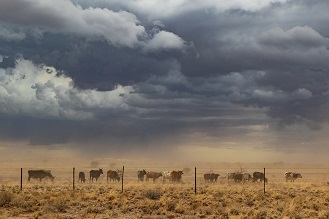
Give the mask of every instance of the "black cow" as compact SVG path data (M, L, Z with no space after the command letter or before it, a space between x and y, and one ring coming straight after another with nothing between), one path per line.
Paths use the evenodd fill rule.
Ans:
M53 182L53 181L55 177L52 175L50 170L28 170L28 176L29 174L28 180L29 182L31 178L38 179L40 180L40 183L42 179L46 178L50 178L52 182Z
M137 173L138 179L138 183L140 181L144 181L144 177L146 174L147 173L145 169L141 170L140 169Z
M103 170L101 169L98 170L91 170L90 173L90 181L94 182L93 181L94 177L96 179L96 183L101 174L103 174Z
M207 182L216 182L218 178L219 174L211 173L207 174L204 174L204 180Z
M261 182L263 182L264 178L264 173L260 172L254 172L253 175L253 182L258 182L258 180ZM265 178L265 183L269 182L268 181L268 180L269 179Z
M233 177L234 182L242 182L243 176L243 174L241 173L235 173L234 172Z
M78 181L82 183L83 181L84 183L86 179L85 178L85 173L83 172L79 172L79 180Z

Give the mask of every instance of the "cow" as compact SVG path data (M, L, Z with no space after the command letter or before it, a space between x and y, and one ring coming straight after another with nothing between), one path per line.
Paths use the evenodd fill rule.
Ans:
M233 182L234 178L234 174L236 173L227 173L227 177L228 181L232 180Z
M86 179L85 178L85 173L83 172L79 172L79 177L78 181L82 183L83 181L84 183Z
M234 182L242 182L243 176L243 174L241 173L235 173L234 172L233 177Z
M121 178L122 174L122 171L118 170L114 171L113 170L109 170L108 172L107 170L107 182L108 182L110 178L110 182L112 179L115 183L116 180L119 182Z
M286 181L286 183L289 179L292 183L293 182L298 178L302 178L302 175L299 173L289 172L285 172L284 174Z
M227 173L228 182L232 181L237 182L241 182L243 178L243 177L242 173L236 172L232 172L234 173Z
M153 179L153 182L155 182L155 180L162 176L162 173L160 172L154 172L150 171L152 172L147 172L146 175L146 181L149 181L149 179Z
M248 182L253 179L252 178L251 174L247 173L243 173L242 178L243 182L249 181Z
M258 180L261 182L263 182L264 178L264 173L260 172L254 172L253 175L253 182L258 182ZM269 182L268 181L268 180L269 179L265 178L265 183Z
M93 181L94 177L96 179L96 183L101 174L103 174L103 170L101 169L98 170L91 170L90 173L90 181L94 182Z
M164 182L167 180L172 181L171 176L171 172L173 171L166 171L162 172L163 183Z
M40 183L42 179L46 178L50 178L53 183L55 177L52 175L50 170L42 170L38 169L40 170L28 170L28 180L29 182L31 178L38 179L40 180Z
M182 174L183 176L183 171L172 171L170 175L171 177L171 181L174 182L179 182L181 179Z
M138 179L138 183L140 181L144 181L144 177L146 174L147 173L145 169L141 170L140 169L137 173Z
M207 182L217 182L217 181L219 174L211 173L207 173L209 174L204 174L204 180Z

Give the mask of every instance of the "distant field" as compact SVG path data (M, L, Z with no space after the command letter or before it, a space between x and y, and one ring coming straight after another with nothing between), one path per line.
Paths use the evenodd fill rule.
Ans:
M329 168L325 165L289 164L280 163L266 164L216 163L195 163L148 162L138 163L137 161L117 160L99 160L97 164L104 169L104 174L107 170L125 167L124 180L124 191L121 193L122 183L106 183L106 174L102 175L97 183L82 183L75 182L75 189L73 193L73 183L72 168L76 167L76 178L79 171L83 171L87 174L90 169L96 169L85 163L80 163L72 161L55 165L53 160L42 163L27 161L23 162L9 161L0 168L0 218L329 218ZM176 170L186 169L181 183L162 182L161 178L154 182L137 182L137 170L142 169L153 171ZM227 172L232 172L241 170L245 172L262 171L266 167L266 177L270 180L266 186L266 193L263 192L263 183L239 183L229 182L225 176ZM53 184L49 180L40 182L33 180L27 183L27 169L50 169L56 178ZM303 179L297 179L294 183L285 182L283 175L284 171L292 171L301 172ZM208 172L220 173L220 177L217 183L204 183L203 174ZM194 193L194 167L197 167L197 194ZM20 167L23 167L23 191L20 192Z

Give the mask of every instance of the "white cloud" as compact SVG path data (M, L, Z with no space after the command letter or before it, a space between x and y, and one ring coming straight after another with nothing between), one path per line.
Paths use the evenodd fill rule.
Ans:
M90 38L91 39L104 39L113 45L120 46L134 47L135 45L140 43L138 39L145 35L145 28L139 24L139 22L135 15L124 11L115 12L105 8L91 8L83 9L72 4L72 2L67 0L59 0L55 1L49 0L29 0L23 2L19 0L4 0L0 2L0 20L14 24L19 24L25 27L42 27L49 31L67 34L75 34ZM14 11L17 13L4 13L7 11Z
M180 50L184 49L185 45L185 41L181 38L173 33L165 31L161 31L157 33L156 33L150 41L146 43L145 48L144 46L144 51L149 52L151 52L161 50L171 50L175 49Z
M71 78L63 76L58 76L58 72L54 68L45 66L35 66L32 62L22 59L18 59L16 67L9 72L0 68L0 112L11 114L19 114L28 115L36 117L50 117L76 119L88 119L94 117L93 110L101 110L110 111L115 110L127 110L129 106L125 103L125 99L134 91L132 87L118 85L113 91L80 90L75 88Z
M150 0L127 0L123 1L119 0L112 0L115 4L124 5L128 7L134 11L138 11L147 15L151 19L161 19L179 15L183 13L190 12L196 10L205 10L205 11L209 9L220 12L227 10L234 9L240 9L250 11L254 11L259 10L268 6L272 3L277 3L275 2L283 3L288 0L232 0L228 1L224 0L196 0L192 1L188 0L168 0L164 1Z
M307 89L303 88L301 88L293 92L293 96L297 99L308 99L313 97L313 96L312 92Z

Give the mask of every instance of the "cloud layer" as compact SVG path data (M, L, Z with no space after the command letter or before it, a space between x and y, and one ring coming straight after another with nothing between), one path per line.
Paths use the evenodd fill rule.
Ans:
M288 141L292 148L302 147L299 139L307 140L297 134L301 130L310 139L318 138L310 134L326 129L328 121L329 95L329 32L327 26L329 2L322 0L311 3L305 0L231 1L164 1L142 0L138 1L68 0L51 1L47 0L6 0L0 2L0 116L10 128L2 127L2 139L28 139L30 143L35 145L64 143L91 144L96 141L101 148L114 147L128 148L135 147L162 147L170 145L174 148L180 145L206 145L212 147L227 147L232 141L240 147L245 141L262 147L283 150L282 141ZM17 129L21 119L25 125ZM290 140L286 133L296 137ZM30 125L35 131L27 130Z

